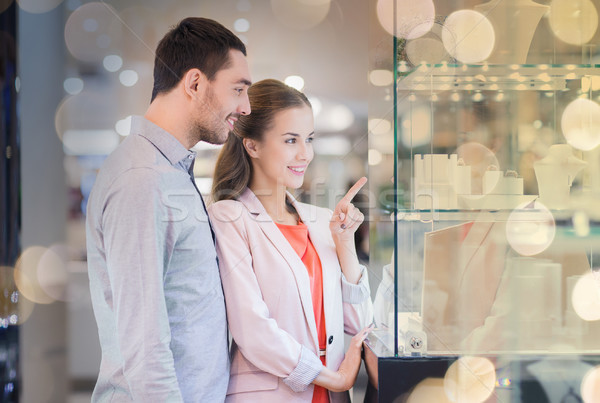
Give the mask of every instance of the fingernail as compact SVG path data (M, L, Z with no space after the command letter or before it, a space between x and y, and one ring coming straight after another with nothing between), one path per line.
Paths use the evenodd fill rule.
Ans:
M345 224L341 224L341 228L344 229L346 229L346 225Z

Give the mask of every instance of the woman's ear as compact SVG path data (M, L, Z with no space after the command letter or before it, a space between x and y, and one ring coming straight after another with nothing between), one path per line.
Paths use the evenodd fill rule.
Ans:
M191 98L203 98L203 94L206 89L207 81L206 76L199 69L193 68L185 73L182 79L183 84L183 88L186 94Z
M255 140L247 138L245 138L242 140L245 148L248 154L251 158L257 158L259 157L258 148L258 144Z

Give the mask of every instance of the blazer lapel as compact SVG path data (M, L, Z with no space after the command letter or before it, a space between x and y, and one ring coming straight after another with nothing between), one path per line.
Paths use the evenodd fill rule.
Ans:
M268 214L256 196L250 189L246 189L239 199L248 209L254 216L257 223L265 235L279 252L288 264L295 278L303 309L306 321L311 333L315 349L318 349L318 343L316 325L310 288L310 282L306 267L300 258Z

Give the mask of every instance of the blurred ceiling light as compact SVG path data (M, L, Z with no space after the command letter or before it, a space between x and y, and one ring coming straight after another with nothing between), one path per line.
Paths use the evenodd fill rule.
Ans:
M30 13L39 14L45 13L52 10L62 3L63 0L16 0L20 8Z
M238 32L247 32L250 28L250 24L248 20L244 18L238 18L234 23L234 30Z
M271 7L276 18L280 23L289 28L300 30L307 30L314 27L323 21L327 16L329 12L331 4L331 0L271 0Z
M555 36L562 41L574 45L581 45L591 40L596 32L598 25L598 13L592 1L588 0L553 0L550 4L550 13L549 18L550 26Z
M119 75L119 79L121 83L122 84L127 87L130 87L136 84L138 80L138 75L136 71L132 70L123 70Z
M298 90L298 91L302 91L304 87L305 83L303 78L300 76L295 75L291 75L291 76L286 77L284 81L286 85L287 85Z
M369 74L369 81L375 86L387 86L392 84L394 79L393 71L382 69L378 70L372 70Z
M80 93L83 90L84 84L83 80L79 78L75 77L71 77L66 79L63 84L64 89L68 94L73 95Z
M381 163L383 159L382 155L378 150L374 149L369 149L368 152L368 164L371 166L375 166Z
M495 35L493 27L489 20L482 14L476 11L470 10L459 10L450 14L445 21L442 33L442 38L444 46L449 53L458 60L464 63L475 63L483 61L488 58L494 47L495 39Z
M386 119L373 118L368 121L368 126L369 132L376 135L389 133L392 128L392 125L390 121Z
M119 145L119 136L114 130L66 130L63 135L63 149L65 154L78 156L85 155L108 155Z
M459 102L461 99L461 97L459 93L455 92L453 93L452 93L451 97L450 97L453 102Z
M316 118L320 114L322 109L322 105L321 100L317 97L308 97L309 101L311 104L313 112L313 116Z
M103 65L106 70L110 72L115 72L119 70L122 66L123 65L123 61L121 57L117 55L107 55L103 60Z
M394 36L407 39L414 39L422 36L428 32L432 27L434 23L435 11L433 0L377 0L377 15L379 22L385 31ZM396 11L395 15L396 33L394 33L394 11Z
M562 115L561 122L562 131L567 143L577 149L584 151L589 151L597 147L600 143L600 105L591 100L583 98L578 98L567 105Z
M483 101L484 98L482 93L480 92L475 92L475 94L473 94L472 99L475 102L479 102Z
M111 24L115 18L116 12L111 6L105 3L95 2L91 2L81 6L70 15L65 24L64 32L65 42L68 50L76 59L90 63L99 63L106 55L106 51L99 51L99 48L103 49L107 48L110 43L110 38L109 36Z
M118 134L122 136L127 136L130 134L131 128L131 124L132 116L130 115L123 119L117 121L115 125L115 129Z
M321 155L345 156L351 152L352 145L348 138L341 136L321 136L323 137L316 136L314 142L314 149L316 154Z

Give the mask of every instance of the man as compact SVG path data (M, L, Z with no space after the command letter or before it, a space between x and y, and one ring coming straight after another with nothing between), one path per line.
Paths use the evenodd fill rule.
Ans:
M233 33L214 21L201 18L186 18L165 35L157 47L154 72L154 86L151 103L144 117L133 117L131 133L107 159L99 173L89 199L87 214L87 236L88 266L92 299L102 350L102 362L92 401L184 402L217 402L224 401L229 375L226 315L212 232L203 201L194 183L193 172L194 152L188 150L199 141L222 145L238 116L251 113L247 93L250 82L245 46Z

